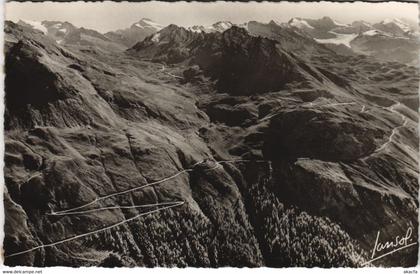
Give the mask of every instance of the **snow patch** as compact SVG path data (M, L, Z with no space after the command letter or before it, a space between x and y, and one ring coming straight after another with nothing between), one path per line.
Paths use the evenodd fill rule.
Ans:
M350 43L350 42L359 35L355 34L341 34L333 32L329 32L336 36L335 38L321 39L314 39L318 42L324 44L335 44L339 45L342 44L350 48L351 48Z
M219 31L223 31L228 29L234 25L230 22L222 21L223 22L218 22L214 24L213 25L214 28Z
M343 27L347 27L349 25L341 23L334 20L333 19L333 23L337 26Z
M207 33L218 32L223 32L228 29L235 25L235 24L232 23L228 21L222 21L218 22L213 24L214 25L206 26L198 26L196 25L188 28L188 30L195 32L203 32ZM245 23L241 25L238 25L238 27L242 27L246 29L247 29L247 23Z
M384 33L378 30L368 30L370 31L363 32L363 35L369 36L373 36L381 34L385 35L384 34Z
M188 31L189 29L190 31L199 33L204 32L206 31L204 26L191 26L193 27L188 27Z
M22 21L28 25L29 25L34 29L36 29L44 33L45 34L46 34L48 30L47 29L45 26L43 26L41 22L28 20L20 20Z
M299 28L305 28L303 27L307 28L314 29L307 21L301 19L295 18L294 18L288 23L292 26Z
M160 35L162 34L159 33L157 33L153 35L151 39L151 41L156 42L154 43L158 43L160 40Z

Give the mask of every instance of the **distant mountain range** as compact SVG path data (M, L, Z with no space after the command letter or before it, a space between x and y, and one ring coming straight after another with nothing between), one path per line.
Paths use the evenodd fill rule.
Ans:
M115 39L115 40L109 38L102 34L97 31L91 29L79 28L68 22L52 21L47 21L37 22L25 20L20 20L18 24L31 27L42 32L54 40L59 44L71 46L71 45L90 46L95 46L101 49L105 50L116 51L120 51L125 50L126 46Z
M274 21L269 22L276 33L281 28L283 33L293 31L314 40L340 54L351 55L361 54L371 56L382 61L395 61L413 65L418 64L418 56L417 52L420 48L419 33L416 27L400 19L387 19L374 24L363 21L355 21L349 24L344 24L327 17L316 19L292 18L286 23L281 23ZM83 28L78 28L67 22L45 21L41 22L21 21L19 23L39 30L51 37L58 43L69 45L75 44L88 45L97 45L104 50L118 51L130 48L147 37L161 31L165 26L147 18L143 18L126 29L121 29L103 34L96 31ZM253 21L240 24L234 24L228 21L220 21L210 25L196 25L185 29L190 32L201 33L208 33L223 32L235 26L248 30L251 35L262 35L254 28L261 23ZM263 37L270 37L277 34L269 34L267 28Z
M408 64L418 64L418 51L420 47L418 29L408 23L398 19L387 19L375 24L371 24L364 21L355 21L350 24L343 24L333 20L327 16L317 20L296 18L290 20L288 24L308 34L318 42L324 44L328 47L341 54L362 54L372 56L379 60L386 61L396 61Z

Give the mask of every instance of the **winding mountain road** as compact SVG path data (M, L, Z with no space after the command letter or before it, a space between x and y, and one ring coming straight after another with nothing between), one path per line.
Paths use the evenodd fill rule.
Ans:
M108 230L115 227L119 226L137 219L143 216L157 212L162 210L171 208L173 207L182 205L184 203L183 201L173 205L160 208L147 212L145 212L135 215L135 216L105 227L96 230L81 234L61 240L47 244L43 244L26 250L14 253L4 256L6 258L12 257L24 254L35 251L36 250L47 247L51 247L67 242L82 238L91 235Z
M87 214L95 212L108 210L125 209L146 208L155 206L168 205L172 205L175 203L182 202L180 201L176 201L174 202L167 202L148 204L139 205L123 206L114 206L104 207L93 209L81 211L60 212L56 212L46 213L46 215L56 216L77 215L83 214Z
M131 188L121 191L102 196L96 198L90 202L84 204L79 206L64 210L48 213L50 215L63 215L63 213L71 212L77 210L84 208L99 202L100 201L113 197L126 194L132 192L146 188L152 186L163 183L170 180L175 178L185 173L192 172L196 166L203 163L207 160L212 160L210 159L205 159L192 165L190 168L182 170L172 175L157 181L140 186L135 187ZM236 160L230 160L214 161L215 166L213 167L206 170L212 170L221 167L220 163L247 162L269 162L262 160L243 160L240 159Z
M155 206L160 206L164 205L164 207L159 208L146 212L139 213L133 217L99 229L92 231L80 234L61 240L47 244L44 244L25 250L7 255L5 258L21 255L46 247L50 247L98 233L105 231L124 224L137 219L143 216L174 207L183 205L186 202L182 201L167 202L151 204L127 206L119 206L103 207L89 210L77 211L76 210L84 208L96 203L102 200L116 196L128 193L154 185L168 181L184 173L193 171L195 167L209 160L215 162L215 166L205 170L211 170L222 167L221 163L248 162L270 162L270 167L272 162L263 160L229 160L213 161L212 159L203 159L190 167L158 181L141 186L114 193L97 198L94 200L83 205L68 209L49 213L46 215L59 216L72 215L93 213L94 212L107 210L122 209L145 208Z
M392 140L398 131L400 129L406 126L408 122L407 118L402 114L395 110L395 107L397 107L401 105L401 104L402 103L398 102L396 103L390 107L386 108L390 111L397 114L401 117L402 121L402 123L401 125L394 128L391 133L386 142L380 147L376 149L373 153L377 153L383 150L394 141Z
M143 216L155 213L164 210L184 205L185 201L178 201L139 205L123 206L110 206L84 210L80 210L98 203L101 201L117 196L122 195L160 184L171 180L183 174L187 174L195 169L199 165L211 159L204 159L196 163L189 168L179 171L176 173L160 180L140 186L138 186L117 192L98 197L91 201L76 207L59 211L53 211L46 214L52 216L62 216L88 214L101 211L121 209L129 209L142 208L159 207L149 211L140 213L132 217L98 229L46 244L39 245L29 249L14 253L4 256L7 258L24 254L38 250L42 248L51 247L98 233L117 227L138 219ZM408 122L406 117L394 109L402 104L398 102L387 109L393 113L397 113L402 118L402 124L394 128L387 141L380 147L373 152L377 153L385 149L393 140L399 129L407 125ZM222 167L222 163L248 162L269 163L271 168L271 162L264 160L228 160L214 161L214 166L203 170L213 170ZM311 101L308 106L313 107L320 107L346 105L358 104L356 102L336 103L321 105L314 105ZM159 64L162 66L160 71L174 78L184 79L181 77L165 71L165 64ZM361 113L365 112L366 106L362 105ZM271 117L265 117L264 120Z
M400 102L395 102L392 106L388 107L381 107L382 109L387 110L396 114L400 116L402 121L401 125L398 126L392 129L392 131L387 141L374 151L371 155L367 156L363 159L367 158L376 153L380 152L388 147L394 140L395 135L396 135L401 128L405 127L408 123L408 119L404 115L394 109L402 105L401 104ZM354 102L338 103L333 103L321 105L316 105L311 102L306 104L302 105L304 107L308 107L312 108L317 107L329 107L333 106L354 105L358 103ZM273 114L262 118L257 121L261 122L269 119L275 116L277 114ZM361 105L361 108L360 113L365 113L369 110L366 110L366 105Z
M150 183L125 190L123 191L117 192L103 196L101 196L93 200L92 201L77 207L72 208L65 210L54 212L48 213L51 215L55 215L73 211L81 209L89 206L99 202L100 201L113 197L125 194L152 186L168 181L184 173L186 173L192 171L192 169L186 169L166 178L162 179L152 183Z
M354 105L358 103L354 102L336 103L330 103L321 105L317 104L312 103L314 102L308 102L310 103L302 104L301 107L307 107L311 108L318 107L328 107L335 106L350 105ZM275 114L268 115L258 120L258 122L262 122L267 120L277 115L277 113L273 113ZM368 112L364 109L366 109L366 105L361 105L362 107L360 113Z

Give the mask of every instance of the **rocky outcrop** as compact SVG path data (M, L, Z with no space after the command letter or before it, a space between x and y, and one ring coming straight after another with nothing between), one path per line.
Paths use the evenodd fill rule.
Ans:
M222 91L235 95L246 95L264 92L270 92L277 91L284 87L287 83L300 80L304 78L297 72L297 68L288 55L277 48L276 43L272 40L261 38L250 38L249 34L242 28L234 27L223 33L222 40L222 58L218 72L218 88Z

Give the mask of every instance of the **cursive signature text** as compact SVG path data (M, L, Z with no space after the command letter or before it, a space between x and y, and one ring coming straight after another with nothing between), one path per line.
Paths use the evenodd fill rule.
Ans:
M403 236L396 236L394 240L381 243L379 240L380 235L380 231L378 231L374 247L373 249L371 258L373 259L375 255L376 252L386 251L391 249L391 250L408 245L408 243L412 235L412 229L413 228L409 227L406 232L407 233Z
M412 233L413 231L411 227L409 227L406 232L405 235L399 235L390 241L386 241L384 242L380 241L380 231L378 231L375 242L374 247L372 251L371 260L363 264L365 265L370 263L374 261L387 256L390 255L395 252L409 247L417 244L416 242L412 243L410 243L412 240ZM386 253L376 257L375 256L375 255L380 252L386 252Z

